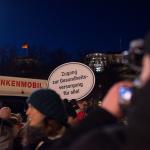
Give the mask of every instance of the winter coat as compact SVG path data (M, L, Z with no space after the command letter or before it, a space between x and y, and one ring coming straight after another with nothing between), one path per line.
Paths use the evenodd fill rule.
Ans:
M0 150L12 150L14 138L13 135L13 127L11 123L12 122L10 122L7 120L1 119L0 117Z
M58 135L50 137L51 136L47 137L41 128L36 128L28 126L27 126L24 136L22 140L23 150L50 150L53 144L59 141L61 138L66 129L65 128L65 127L62 128L58 134Z

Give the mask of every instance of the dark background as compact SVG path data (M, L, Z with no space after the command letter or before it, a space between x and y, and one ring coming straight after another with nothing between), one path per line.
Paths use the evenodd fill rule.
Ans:
M130 41L135 38L143 37L148 30L150 26L149 11L149 1L143 0L144 1L126 0L117 1L99 0L33 0L0 0L0 18L1 22L0 29L0 46L10 46L14 45L20 47L22 43L27 42L31 45L50 48L51 51L58 48L62 48L69 52L70 52L72 60L80 51L87 49L97 49L94 51L103 51L105 52L123 50L127 49Z

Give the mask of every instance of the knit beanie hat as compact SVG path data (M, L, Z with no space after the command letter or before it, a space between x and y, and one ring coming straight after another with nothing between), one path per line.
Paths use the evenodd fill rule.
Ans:
M54 91L50 89L39 89L41 90L37 90L31 94L29 98L27 99L27 103L29 103L34 107L48 118L53 119L63 124L66 124L67 120L67 117L63 103L59 95Z

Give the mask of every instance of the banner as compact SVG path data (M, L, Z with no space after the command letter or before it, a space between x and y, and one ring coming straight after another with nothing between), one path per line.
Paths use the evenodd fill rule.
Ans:
M14 77L4 76L0 76L0 95L15 96L28 96L34 91L41 88L47 88L47 84L48 84L47 80L36 79L26 78Z

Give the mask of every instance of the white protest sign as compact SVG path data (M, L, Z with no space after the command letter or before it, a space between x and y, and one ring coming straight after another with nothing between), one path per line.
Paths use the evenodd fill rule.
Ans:
M95 82L95 76L93 72L87 65L77 62L68 62L70 63L66 63L59 66L51 73L48 79L48 87L53 90L54 90L60 95L62 99L66 99L65 98L69 100L74 99L78 100L82 99L88 95L92 90L94 88Z

